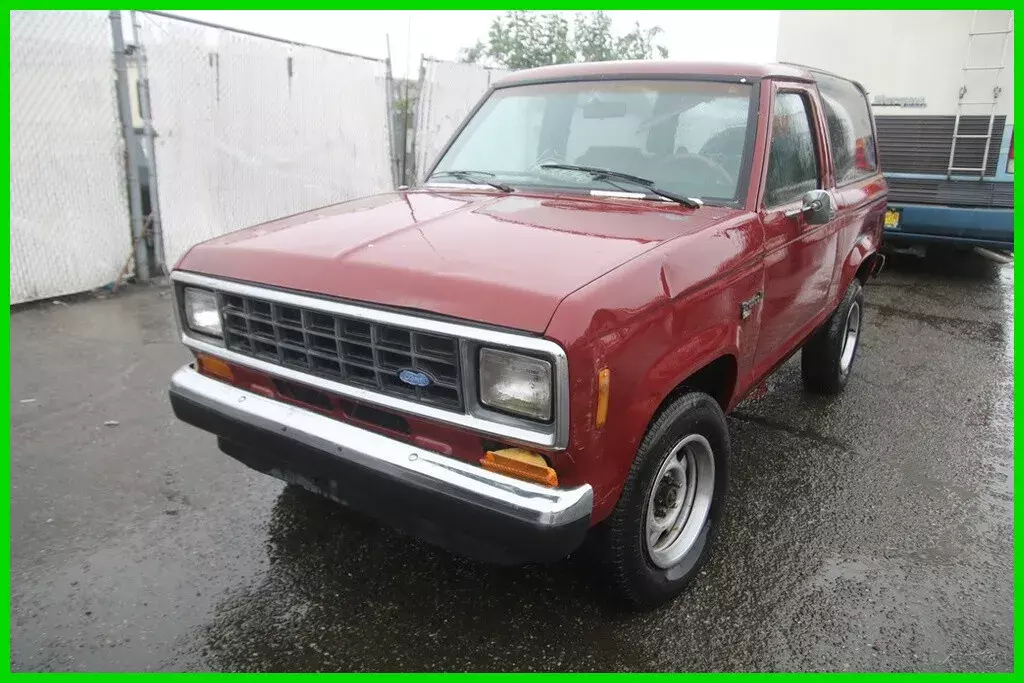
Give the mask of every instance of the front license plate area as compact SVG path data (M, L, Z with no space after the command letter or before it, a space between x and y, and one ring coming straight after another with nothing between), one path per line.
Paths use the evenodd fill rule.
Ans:
M887 209L884 218L884 229L889 230L898 230L900 226L901 211L897 209Z

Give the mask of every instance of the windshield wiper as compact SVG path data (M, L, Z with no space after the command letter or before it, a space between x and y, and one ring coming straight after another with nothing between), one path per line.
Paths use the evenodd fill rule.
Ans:
M658 188L654 181L637 176L612 170L594 167L569 164L553 163L540 164L541 168L572 170L590 173L595 180L601 180L607 182L613 186L620 187L610 180L615 179L644 187L649 193L678 203L685 206L696 209L704 205L700 199L690 197L686 197Z
M513 192L514 188L506 184L499 181L493 180L494 174L486 171L462 170L449 170L445 171L438 171L430 175L431 179L435 176L450 176L464 181L475 182L488 185L504 192Z

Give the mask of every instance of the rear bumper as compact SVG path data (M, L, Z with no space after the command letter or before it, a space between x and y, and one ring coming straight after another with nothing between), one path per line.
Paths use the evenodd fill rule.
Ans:
M888 207L901 211L899 228L885 230L885 239L893 241L956 244L966 246L980 246L1013 251L1013 209L998 209L890 203Z
M169 396L177 418L217 436L221 450L252 468L309 489L378 518L398 528L459 553L486 560L507 563L556 560L580 546L590 525L593 495L589 485L568 489L552 489L503 476L303 409L275 401L199 374L189 365L173 374Z

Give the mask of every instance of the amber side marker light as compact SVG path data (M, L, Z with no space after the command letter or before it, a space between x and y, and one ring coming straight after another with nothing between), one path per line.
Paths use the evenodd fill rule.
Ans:
M231 368L225 361L203 354L197 354L197 361L198 368L201 373L206 375L216 377L228 382L234 382L233 372Z
M558 486L558 480L556 471L548 465L542 456L523 449L513 448L509 448L496 451L488 451L480 461L481 466L486 470L550 487Z
M598 372L598 397L595 418L595 426L599 428L605 424L607 418L610 387L610 371L607 367Z

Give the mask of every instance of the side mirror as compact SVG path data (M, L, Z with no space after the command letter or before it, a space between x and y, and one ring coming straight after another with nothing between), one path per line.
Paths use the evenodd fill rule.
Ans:
M800 212L805 214L807 223L811 225L818 225L827 223L835 217L836 211L832 196L825 190L816 189L808 192L802 197L802 207Z

